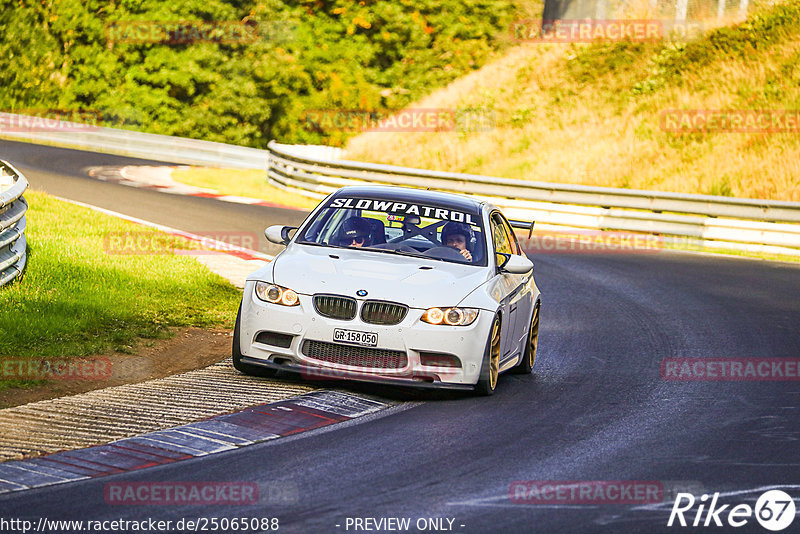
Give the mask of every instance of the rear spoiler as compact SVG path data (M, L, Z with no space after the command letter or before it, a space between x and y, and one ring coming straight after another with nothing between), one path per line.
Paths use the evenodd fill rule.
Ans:
M525 222L527 221L512 220L508 220L512 228L527 229L529 230L528 239L530 239L534 228L535 221Z

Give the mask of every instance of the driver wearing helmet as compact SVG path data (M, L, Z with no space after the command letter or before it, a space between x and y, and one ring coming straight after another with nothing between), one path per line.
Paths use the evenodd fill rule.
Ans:
M473 237L473 230L468 224L450 221L444 226L441 233L441 239L444 246L456 248L467 261L472 261L472 254L467 248Z
M339 246L358 247L366 247L371 246L371 229L369 224L361 217L356 216L346 219L340 228L338 241Z

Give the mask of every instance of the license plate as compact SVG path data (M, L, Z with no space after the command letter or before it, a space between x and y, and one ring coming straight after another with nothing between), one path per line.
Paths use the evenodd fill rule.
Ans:
M374 347L377 346L378 338L377 333L340 329L334 329L333 340L339 342L348 343Z

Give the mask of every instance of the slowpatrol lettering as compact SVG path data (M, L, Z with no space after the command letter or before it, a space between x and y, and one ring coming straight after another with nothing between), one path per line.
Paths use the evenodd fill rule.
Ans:
M340 208L369 210L396 213L407 215L414 215L458 222L463 222L469 224L476 225L473 214L442 208L396 202L367 199L337 198L332 201L328 207L333 208Z

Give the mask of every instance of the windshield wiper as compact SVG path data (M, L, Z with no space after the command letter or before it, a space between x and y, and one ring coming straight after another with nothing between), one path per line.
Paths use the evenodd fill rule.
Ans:
M342 246L336 245L317 242L311 241L297 241L296 243L298 244L315 246L331 248L336 248L343 249L354 248L352 247Z
M363 247L345 246L308 241L296 241L297 244L323 247L330 248L353 250L360 250L403 255L421 257L418 253L414 253L392 249L369 247Z
M377 252L382 253L394 254L410 256L416 256L418 255L408 252L400 251L393 249L366 247L356 248L358 247L349 247L357 250L361 250Z
M447 262L448 260L431 256L426 256L420 252L411 252L402 250L371 247L358 247L344 246L307 241L298 241L295 243L299 244L317 246L330 248L367 251L389 254L399 255L409 257ZM460 262L451 262L454 263L462 263Z
M413 257L425 257L419 252L411 252L400 250L394 250L388 249L392 252L398 255Z

